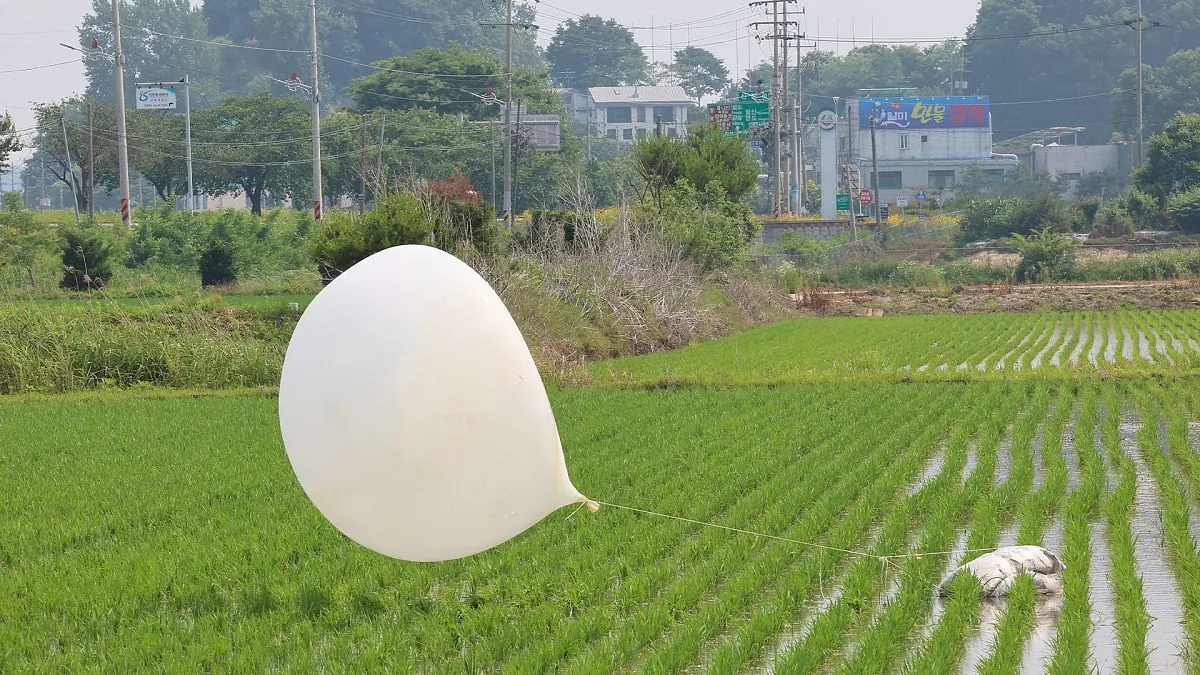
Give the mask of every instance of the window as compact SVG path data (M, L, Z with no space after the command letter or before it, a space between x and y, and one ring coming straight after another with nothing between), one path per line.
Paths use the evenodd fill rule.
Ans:
M638 106L636 109L637 111L637 121L644 123L646 120L646 111L645 107Z
M989 169L985 171L985 179L988 184L994 186L999 186L1003 185L1005 172L1004 169Z
M612 123L631 123L632 121L631 107L611 107L607 109L607 122Z
M890 190L897 190L902 188L902 171L879 171L879 189ZM872 177L872 184L874 184L873 175Z
M900 150L908 150L910 146L909 134L904 133L900 135Z
M654 121L658 121L660 117L663 123L672 123L676 122L675 108L671 106L655 106L653 109Z
M638 128L636 133L639 138L644 138L648 135L647 129L643 128Z
M622 130L622 135L623 139L628 140L633 140L633 128L626 128Z
M955 170L932 170L928 172L928 183L930 187L942 188L953 187L955 184Z
M611 139L616 139L617 137L617 130L615 129L608 129L607 132L607 137Z
M922 135L921 138L921 142L924 143L928 143L929 141L929 136L927 135Z

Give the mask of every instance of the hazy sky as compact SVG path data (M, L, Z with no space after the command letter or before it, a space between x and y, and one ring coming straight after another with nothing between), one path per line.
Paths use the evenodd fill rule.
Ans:
M610 17L630 27L653 60L669 62L671 50L692 44L708 48L724 59L730 72L745 70L748 64L770 57L770 42L758 42L748 37L748 23L769 18L751 11L744 2L728 0L662 0L656 3L643 0L555 0L539 3L539 42L545 46L559 21L587 13ZM74 53L57 44L77 42L74 29L91 6L90 0L0 0L0 111L9 111L21 130L34 124L29 102L60 99L84 88L83 68L79 62L20 72L7 72L73 60ZM912 4L889 0L846 0L835 3L813 3L799 19L803 31L811 38L821 38L821 48L844 53L857 44L876 39L938 38L961 35L974 19L979 0L937 0L921 2L917 12Z

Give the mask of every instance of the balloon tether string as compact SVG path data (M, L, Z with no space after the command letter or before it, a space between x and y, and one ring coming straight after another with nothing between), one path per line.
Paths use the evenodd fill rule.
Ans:
M889 564L895 565L895 560L899 558L918 558L939 555L952 555L956 553L990 552L996 548L979 548L956 551L945 551L902 553L887 555L881 555L841 548L810 542L697 520L669 514L581 497L579 501L580 506L568 516L568 519L582 508L587 507L590 512L594 513L598 511L600 506L605 506L712 528L784 542L800 546L825 550L855 556L877 559L881 561L885 570Z

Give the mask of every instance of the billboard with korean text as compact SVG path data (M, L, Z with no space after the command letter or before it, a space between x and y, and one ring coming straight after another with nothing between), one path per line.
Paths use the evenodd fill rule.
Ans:
M877 98L864 98L859 100L859 127L865 129L870 128L872 113L877 117L877 129L947 129L988 127L990 123L990 99L986 96L966 97Z

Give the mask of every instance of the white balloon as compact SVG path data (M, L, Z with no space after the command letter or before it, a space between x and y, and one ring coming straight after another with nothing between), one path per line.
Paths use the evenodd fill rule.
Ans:
M587 502L570 482L551 406L532 356L513 319L490 285L465 263L439 249L408 244L378 252L348 269L322 290L302 315L287 349L279 390L279 417L287 455L302 488L320 512L344 534L365 547L394 558L415 561L439 561L473 555L510 540L565 504Z

